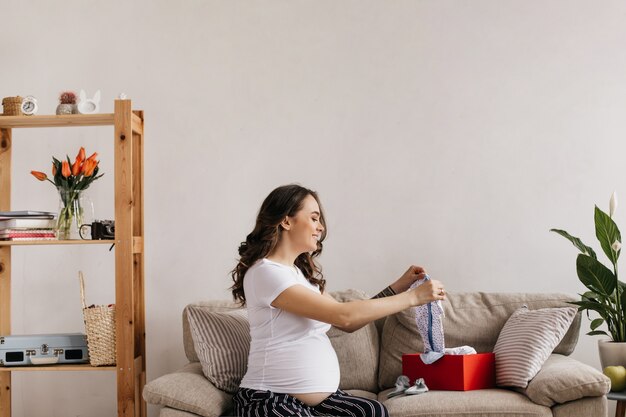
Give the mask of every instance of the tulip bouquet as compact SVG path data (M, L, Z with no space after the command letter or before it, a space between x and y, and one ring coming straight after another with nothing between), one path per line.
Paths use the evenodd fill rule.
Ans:
M594 216L596 236L604 253L612 264L612 270L603 265L597 258L596 254L591 247L585 245L582 241L563 230L555 229L550 230L568 239L581 252L578 256L576 262L577 275L582 283L589 290L581 295L581 301L572 302L579 306L578 311L595 311L600 317L591 321L589 335L606 335L611 337L613 342L626 342L626 284L618 280L618 268L617 263L621 249L621 232L612 218L617 206L617 196L614 192L610 200L609 214L605 213L596 206ZM606 322L608 332L597 329Z
M94 153L88 158L85 157L85 149L81 147L73 163L68 155L63 162L53 157L52 172L52 181L45 173L38 171L31 171L31 174L37 179L41 181L48 181L56 187L59 193L61 203L57 226L59 239L69 239L71 236L71 229L73 224L79 227L83 222L83 208L81 205L81 193L89 187L91 183L102 176L103 174L98 175L99 167L98 154Z

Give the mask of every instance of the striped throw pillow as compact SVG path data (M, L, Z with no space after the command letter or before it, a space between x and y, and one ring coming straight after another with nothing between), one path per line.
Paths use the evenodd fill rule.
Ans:
M190 305L187 314L195 350L202 366L203 373L209 381L219 389L229 393L235 393L247 369L248 357L250 342L249 324L246 309L240 309L224 312L211 312Z
M502 329L500 333L494 349L496 361L496 385L525 388L530 380L534 377L568 330L577 312L576 308L570 307L529 310L526 305L514 311Z

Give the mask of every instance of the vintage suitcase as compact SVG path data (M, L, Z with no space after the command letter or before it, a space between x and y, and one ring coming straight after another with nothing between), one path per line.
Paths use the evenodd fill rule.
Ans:
M65 333L61 334L15 335L0 336L0 366L48 365L51 364L65 364L88 363L89 361L86 336L81 333Z

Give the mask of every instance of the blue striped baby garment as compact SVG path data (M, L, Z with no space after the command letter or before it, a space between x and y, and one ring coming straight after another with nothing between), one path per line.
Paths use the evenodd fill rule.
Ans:
M445 345L443 325L444 311L440 300L412 308L416 322L417 327L424 344L424 353L419 356L425 364L430 364L441 358L445 352ZM430 278L427 274L424 279L415 281L410 288L412 289L426 282Z

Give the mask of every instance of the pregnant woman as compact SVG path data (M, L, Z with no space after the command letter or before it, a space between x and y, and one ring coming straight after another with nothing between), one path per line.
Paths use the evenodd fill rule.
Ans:
M314 259L321 254L327 231L324 215L317 193L298 185L287 185L274 189L262 203L254 229L239 247L240 260L231 273L234 283L231 288L234 298L246 306L250 323L251 343L247 371L234 398L234 407L236 416L319 416L387 417L388 413L384 405L378 401L354 396L339 389L340 371L336 354L326 334L331 325L348 332L352 332L375 320L411 307L445 299L445 292L441 281L429 280L414 289L408 290L412 283L426 275L424 268L412 266L398 279L373 299L341 303L333 299L325 290L326 281Z

